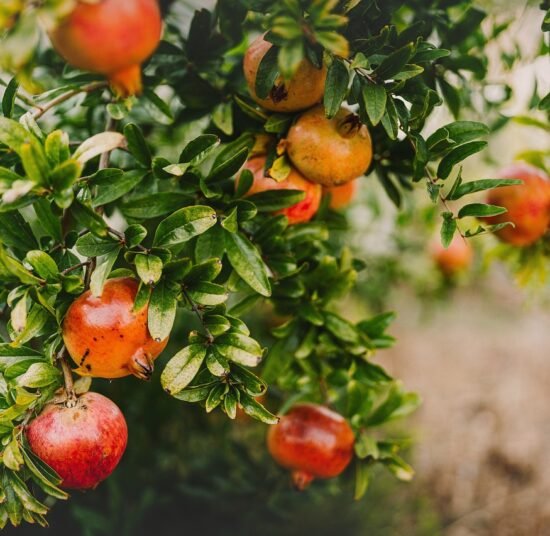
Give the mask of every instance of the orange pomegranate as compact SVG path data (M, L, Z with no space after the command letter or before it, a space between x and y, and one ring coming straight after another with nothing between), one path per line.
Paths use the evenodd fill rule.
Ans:
M326 407L314 404L298 404L282 417L278 423L270 427L267 440L269 452L277 463L291 471L293 481L298 489L305 489L314 478L329 478L336 477L344 471L352 459L355 438L352 429L342 416Z
M496 224L508 221L514 222L515 227L507 226L496 232L497 236L503 241L514 246L523 247L533 244L544 235L550 223L550 179L543 171L530 165L517 163L506 168L498 175L502 178L512 178L521 179L524 184L503 187L490 190L487 197L487 203L507 208L507 213L485 219L490 224Z
M157 0L100 0L94 3L77 0L75 8L50 34L53 46L66 61L77 68L106 75L114 90L123 97L141 92L141 63L153 53L159 43L162 29L162 20Z
M132 278L117 278L106 281L101 297L94 297L89 290L83 294L72 303L67 312L63 324L63 337L67 350L78 367L75 371L80 375L107 378L118 378L132 374L141 379L149 379L153 370L153 362L166 346L168 340L160 341L155 340L149 335L147 318L148 312L147 305L137 311L133 311L134 300L138 289L138 282Z
M323 190L324 195L330 195L330 200L329 207L334 210L340 210L348 206L354 197L358 188L358 183L357 179L352 181L348 182L341 185L329 187L324 187Z
M436 239L432 242L431 249L431 256L439 270L447 277L451 277L465 271L471 266L473 259L473 250L468 241L458 234L455 235L447 248L442 245L440 239Z
M350 182L365 173L372 160L372 144L368 128L359 122L358 116L342 107L332 120L326 117L323 106L318 106L305 112L290 129L286 142L286 148L289 158L297 169L310 181L330 187Z
M306 109L321 101L324 93L326 74L326 66L319 69L306 59L302 61L293 77L288 82L279 77L276 81L267 98L263 99L256 95L255 87L258 70L261 61L272 45L261 35L249 47L246 52L243 65L245 77L252 97L258 104L269 110L279 112L293 112Z
M304 199L296 204L276 212L279 214L283 214L287 217L290 224L294 224L309 221L315 214L319 208L322 194L321 186L307 181L297 170L293 169L285 180L278 181L266 175L264 170L266 162L266 157L260 156L248 160L244 167L252 172L254 177L253 183L246 195L250 195L269 190L278 190L287 189L304 191L306 195Z

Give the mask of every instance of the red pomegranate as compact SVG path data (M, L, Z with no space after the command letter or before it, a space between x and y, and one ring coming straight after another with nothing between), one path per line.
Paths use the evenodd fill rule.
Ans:
M26 428L26 435L32 451L42 460L56 471L62 479L62 487L73 489L87 489L94 488L112 473L118 464L126 448L128 435L126 422L119 408L109 399L97 393L89 392L78 397L75 407L69 407L64 404L48 404L43 410Z
M141 92L141 63L153 53L159 43L162 29L162 20L157 0L100 0L94 3L77 0L75 8L50 34L53 46L66 61L77 68L106 75L114 90L123 97Z
M473 250L469 243L466 239L456 234L447 248L444 248L439 238L435 239L431 245L431 256L439 270L447 277L451 277L465 271L471 266L473 259Z
M314 478L329 478L336 477L344 471L352 459L355 438L352 429L342 416L326 407L314 404L300 404L295 406L274 425L270 427L268 434L268 449L275 461L292 472L292 479L298 489L305 489Z

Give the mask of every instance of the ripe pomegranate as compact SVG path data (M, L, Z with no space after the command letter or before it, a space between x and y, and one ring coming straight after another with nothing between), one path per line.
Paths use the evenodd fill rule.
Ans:
M507 226L496 233L501 240L514 246L524 247L533 244L544 235L550 223L550 179L543 171L530 165L518 163L510 166L501 171L499 176L503 178L515 178L523 180L523 184L503 187L490 190L487 197L487 203L505 207L508 212L503 214L485 219L490 225L508 221L514 222L515 227Z
M26 428L26 436L33 452L60 475L63 488L86 489L94 488L112 473L118 464L126 448L128 435L126 422L122 413L116 404L98 393L88 392L78 398L74 407L69 407L64 404L47 404L43 410Z
M276 212L278 214L283 214L287 217L290 224L294 224L309 221L315 214L319 208L322 194L321 186L308 181L296 170L292 169L288 177L282 181L278 181L266 175L264 171L266 160L263 156L251 158L243 167L250 170L254 174L254 179L251 189L246 193L249 195L269 190L287 189L304 191L306 195L304 199L296 204Z
M138 282L131 278L117 278L108 280L105 285L101 297L94 297L89 290L83 294L72 303L67 312L63 324L63 338L67 349L72 358L78 366L76 372L81 375L106 378L118 378L132 374L142 379L149 379L153 370L153 360L160 354L167 344L167 339L158 342L150 336L148 329L148 305L137 311L132 311L134 301L138 288Z
M257 73L261 60L271 47L273 45L264 39L263 35L256 38L246 51L243 64L245 77L252 97L258 104L269 110L279 112L293 112L306 109L321 101L324 93L326 74L326 66L319 69L306 59L302 61L292 79L287 82L281 78L277 79L267 98L263 100L256 95L255 88Z
M301 115L295 124L290 128L286 142L287 153L295 167L309 180L329 187L350 182L365 173L372 160L372 144L368 128L359 122L358 116L342 107L332 120L326 117L323 106L317 106Z
M330 195L329 207L334 210L340 210L346 207L354 197L358 188L358 180L354 180L338 186L324 187L323 190L324 195Z
M351 461L353 455L354 439L353 431L347 422L342 416L323 406L312 404L298 404L280 419L279 423L270 427L267 438L269 451L274 459L282 466L292 471L292 479L297 488L301 490L305 489L314 478L331 478L340 475Z
M153 53L159 43L162 29L162 20L157 0L100 0L94 3L77 0L75 8L50 34L53 46L66 61L77 68L102 74L108 78L115 92L122 96L132 95L141 92L141 63Z
M439 238L435 239L431 245L431 256L439 270L447 277L451 277L465 271L471 266L473 259L473 251L471 246L467 240L456 234L447 248L444 248Z

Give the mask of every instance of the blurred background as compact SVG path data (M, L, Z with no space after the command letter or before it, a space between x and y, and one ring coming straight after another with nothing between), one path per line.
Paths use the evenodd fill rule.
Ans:
M396 347L378 353L377 360L423 398L423 405L413 418L395 425L394 434L411 437L408 458L417 473L411 484L400 484L380 470L362 501L353 502L353 474L332 482L316 482L306 494L292 490L287 474L274 465L264 449L266 427L241 415L234 424L221 415L205 415L203 409L177 403L163 394L157 379L136 389L135 380L94 381L94 388L113 398L127 416L130 430L129 448L118 470L93 493L74 493L69 504L57 503L50 514L50 529L23 527L6 533L23 534L127 535L176 533L213 535L284 534L399 536L550 536L550 471L548 449L550 438L550 357L550 307L543 273L527 286L521 286L525 274L514 270L506 251L491 237L483 236L473 241L478 254L472 271L449 283L432 265L427 246L436 230L436 215L424 192L409 196L399 217L374 177L366 177L348 215L351 229L342 236L368 264L355 294L343 305L349 318L387 310L399 312L390 334L397 338ZM533 94L545 95L550 88L549 55L537 56L549 44L542 42L540 28L543 13L534 2L500 1L478 2L493 15L486 25L512 21L487 50L489 68L483 98L501 103L500 125L482 156L469 159L463 172L470 178L493 178L499 168L532 151L549 151L550 131L520 118L531 112ZM254 313L246 321L268 341L268 327L279 320L264 310L266 322ZM173 17L185 25L191 11L209 3L197 1L178 4ZM427 134L453 119L444 105L432 115ZM195 326L193 317L182 313L175 330L183 336ZM534 260L529 270L545 272ZM267 405L276 410L278 404L268 398Z

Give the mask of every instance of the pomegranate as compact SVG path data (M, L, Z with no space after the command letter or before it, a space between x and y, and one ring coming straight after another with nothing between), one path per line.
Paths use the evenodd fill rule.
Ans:
M101 297L94 297L89 290L83 294L72 303L67 312L63 324L63 337L67 350L78 367L76 371L79 375L107 378L118 378L132 374L142 379L149 379L153 370L153 360L160 354L167 344L167 339L158 342L150 336L148 329L148 305L137 311L133 311L133 304L138 288L138 282L131 278L117 278L108 280L105 285Z
M359 117L342 107L332 120L326 117L323 106L317 106L301 115L295 124L290 128L286 142L287 153L295 167L309 180L329 187L343 184L352 181L365 173L372 160L372 144L368 128L359 122Z
M244 168L249 170L254 174L254 179L251 189L246 193L249 195L269 190L287 189L304 191L306 194L305 198L294 205L278 211L275 213L283 214L287 217L290 224L305 222L309 221L316 213L320 204L322 193L321 187L308 181L297 171L293 168L285 180L279 181L265 175L264 169L266 162L266 157L259 156L251 159L245 164Z
M444 248L439 239L435 239L431 246L431 255L436 265L445 276L451 277L465 271L471 266L473 259L473 252L472 248L466 239L456 234L447 248Z
M243 65L245 77L252 97L258 104L269 110L279 112L293 112L306 109L321 101L324 93L326 74L326 66L319 69L306 59L302 60L294 76L288 82L278 77L267 98L261 99L256 95L255 88L257 73L261 61L272 45L261 35L249 47L246 52Z
M499 176L503 178L515 178L523 180L523 184L503 187L490 190L487 197L487 203L505 207L507 209L507 213L485 219L488 223L495 224L510 221L514 223L515 227L507 226L496 233L501 240L514 246L523 247L533 244L544 235L550 223L550 179L542 170L526 164L514 164L502 170Z
M62 479L62 487L74 489L87 489L94 488L112 473L118 464L126 448L128 435L126 422L122 413L116 404L98 393L89 392L79 396L73 408L63 404L47 404L43 410L26 428L26 436L33 452L56 471Z
M141 63L153 53L159 43L162 29L162 20L157 0L100 0L94 3L77 0L75 8L50 34L53 46L66 61L77 68L103 74L108 78L115 92L122 96L132 95L141 92Z
M314 478L330 478L335 477L342 473L351 461L353 455L354 441L353 431L345 419L337 413L323 406L312 404L298 404L280 419L279 423L270 427L267 438L269 451L277 463L292 471L292 479L297 488L301 490L306 488Z
M324 195L330 195L330 200L329 207L334 210L340 210L346 207L351 202L355 195L358 188L358 181L354 180L338 186L324 187L323 190Z

